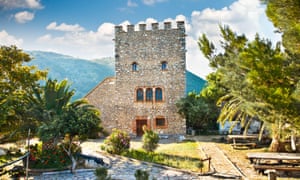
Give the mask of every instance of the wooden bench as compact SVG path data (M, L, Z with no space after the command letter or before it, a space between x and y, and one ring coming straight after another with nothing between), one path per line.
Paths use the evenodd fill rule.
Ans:
M300 166L283 165L268 165L260 164L257 164L253 165L254 169L260 173L262 173L263 174L265 170L271 170L282 171L287 172L296 171L300 171Z
M252 142L247 142L249 143L234 143L230 145L235 149L244 149L255 148L256 147L256 143Z

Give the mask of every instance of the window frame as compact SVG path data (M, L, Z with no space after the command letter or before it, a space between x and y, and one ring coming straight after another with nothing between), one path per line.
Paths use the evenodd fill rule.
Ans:
M161 64L161 69L162 71L166 71L168 69L168 65L167 61L162 61Z
M155 119L155 125L156 129L163 129L167 128L167 119L165 117L161 116L157 117ZM163 124L158 123L159 121L163 121Z
M138 69L138 63L137 62L133 62L131 65L131 70L134 72L138 71L139 67Z
M155 101L158 102L163 102L163 89L159 87L156 87L155 90ZM160 94L158 94L158 89L160 92ZM160 99L157 98L160 97Z
M146 88L145 95L146 93L146 102L152 102L153 100L153 88L148 88L150 87Z
M136 91L136 99L135 97L136 101L137 102L144 102L144 89L142 88L137 88ZM141 94L138 93L141 92ZM139 98L140 97L142 98Z

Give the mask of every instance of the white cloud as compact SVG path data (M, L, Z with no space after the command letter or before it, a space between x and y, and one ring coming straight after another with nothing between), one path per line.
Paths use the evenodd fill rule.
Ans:
M169 0L142 0L142 2L146 5L154 5L154 4L168 1Z
M77 32L82 31L85 29L82 27L78 24L73 25L69 25L64 23L62 23L59 25L58 26L56 22L53 22L49 24L46 28L48 30L66 31L73 32Z
M17 39L17 38L13 36L8 34L5 30L1 30L3 31L0 31L0 45L7 45L5 46L15 45L19 47L22 45L23 41L22 39Z
M50 49L53 51L74 56L88 59L92 59L104 57L113 56L114 48L113 40L114 36L114 24L108 23L102 23L96 31L66 31L63 36L54 36L50 34L46 34L38 39L38 44L44 49ZM56 25L52 27L57 27Z
M127 2L127 6L130 7L137 7L139 5L131 0L128 0Z
M208 8L201 11L196 11L192 12L191 17L191 22L186 24L187 38L187 69L188 69L202 77L206 77L212 70L208 66L208 62L203 56L198 47L197 43L198 39L202 34L206 34L209 39L214 43L220 51L220 42L221 38L219 29L219 25L227 25L235 32L239 34L244 34L250 39L254 39L256 32L262 37L270 39L275 42L280 40L280 36L273 33L274 28L272 24L267 19L265 12L265 7L257 0L238 0L229 6L219 10L213 9Z
M40 0L0 0L0 9L12 9L21 8L38 9L42 9L43 7L41 3L40 4Z
M40 0L26 0L26 2L29 8L35 9L39 9L43 7L42 6L40 3Z
M212 9L208 8L201 11L195 11L191 13L191 16L187 17L183 15L178 15L175 19L167 18L159 23L159 27L162 28L164 21L172 21L172 28L176 27L175 21L185 21L186 31L186 46L187 52L186 56L187 62L187 69L196 74L204 78L212 71L208 65L208 60L205 59L198 47L197 40L203 33L219 47L220 36L219 25L229 25L232 30L238 33L244 33L249 39L253 38L256 32L262 36L276 41L280 39L280 35L275 35L273 32L274 29L272 24L267 19L264 6L260 4L258 0L238 0L229 6L222 9ZM97 30L93 31L88 31L79 25L68 25L63 23L59 25L54 22L47 26L47 29L65 31L63 35L59 36L49 33L39 38L37 48L46 50L50 49L53 51L78 57L90 59L110 56L114 57L114 43L112 39L114 38L114 24L108 23L104 23L99 26ZM139 23L145 23L149 29L151 23L158 22L156 19L148 18L144 21L140 21ZM124 21L119 25L123 25L125 32L128 24L132 24L128 21Z
M15 20L19 23L28 23L26 22L30 21L34 19L34 14L30 12L26 11L21 11L23 12L16 13L14 16Z

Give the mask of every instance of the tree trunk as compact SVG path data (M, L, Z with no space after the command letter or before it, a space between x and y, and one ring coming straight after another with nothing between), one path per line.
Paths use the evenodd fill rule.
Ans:
M74 158L75 157L70 154L69 156L70 156L72 162L71 171L72 174L76 172L75 170L77 165L76 159Z
M279 152L281 148L280 147L281 145L280 140L278 135L273 135L271 145L270 143L269 151L272 152Z

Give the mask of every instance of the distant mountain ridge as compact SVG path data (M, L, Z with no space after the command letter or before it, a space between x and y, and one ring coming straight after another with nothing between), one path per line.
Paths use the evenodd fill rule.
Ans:
M56 79L59 81L66 79L71 83L71 88L76 90L73 100L78 99L83 97L99 83L106 78L111 76L115 76L114 58L110 57L106 58L90 60L83 59L51 52L37 51L26 51L34 59L27 64L30 65L34 65L43 70L48 70L48 77L52 79ZM186 71L186 93L193 91L200 92L205 85L206 81L194 74L189 71Z
M115 75L114 66L113 66L102 61L106 60L110 58L103 59L91 61L87 60L64 55L51 52L35 51L30 51L28 52L34 59L27 64L32 65L36 65L39 69L48 70L48 77L52 79L56 79L60 81L64 79L67 79L71 85L71 89L75 89L75 94L72 100L78 99L83 97L93 88L101 81L107 77Z

